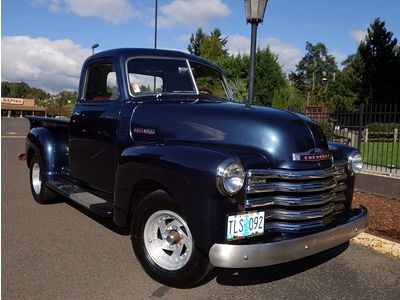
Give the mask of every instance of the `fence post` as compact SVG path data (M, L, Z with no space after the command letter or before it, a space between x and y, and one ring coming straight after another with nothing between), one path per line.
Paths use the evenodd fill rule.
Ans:
M398 139L398 128L394 128L394 135L393 142L396 143Z
M368 138L369 132L368 128L365 128L364 131L364 142L367 143L368 143Z
M357 147L360 151L361 147L361 141L362 135L363 121L364 103L361 103L359 110L359 121L358 136Z

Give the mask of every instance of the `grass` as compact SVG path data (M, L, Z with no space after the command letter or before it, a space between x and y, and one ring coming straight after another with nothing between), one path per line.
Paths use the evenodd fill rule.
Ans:
M392 166L396 168L400 168L400 143L386 142L367 142L369 143L362 142L361 145L361 149L360 149L364 159L364 163L382 166Z

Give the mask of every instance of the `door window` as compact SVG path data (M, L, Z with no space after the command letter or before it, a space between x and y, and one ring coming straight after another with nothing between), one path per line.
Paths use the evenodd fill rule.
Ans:
M113 101L119 99L119 92L118 85L115 68L112 64L95 64L97 65L90 66L87 70L86 81L84 95L84 100L89 102L104 101Z

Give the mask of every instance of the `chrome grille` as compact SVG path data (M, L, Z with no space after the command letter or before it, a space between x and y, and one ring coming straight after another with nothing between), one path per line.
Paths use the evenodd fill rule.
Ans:
M343 203L345 199L344 191L346 190L345 180L347 175L345 170L346 162L340 162L334 167L316 170L277 170L273 169L269 170L249 170L247 174L246 197L244 205L246 209L265 210L265 230L272 232L292 233L297 232L304 232L312 230L318 230L328 225L335 219L335 215L344 211L345 207Z

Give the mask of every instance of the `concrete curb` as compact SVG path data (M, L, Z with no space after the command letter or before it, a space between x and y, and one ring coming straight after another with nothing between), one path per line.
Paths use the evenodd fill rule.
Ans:
M373 235L366 233L361 233L361 234L351 240L351 242L368 247L372 248L377 251L386 254L393 256L397 258L400 258L400 244L395 242L390 241Z

